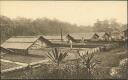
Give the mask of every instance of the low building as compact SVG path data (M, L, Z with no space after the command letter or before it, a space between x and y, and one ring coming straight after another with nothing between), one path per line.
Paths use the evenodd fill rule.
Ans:
M1 47L12 50L13 51L16 53L28 54L28 50L31 49L37 49L45 47L49 47L47 46L51 45L51 42L47 40L41 36L36 36L38 37L32 36L16 36L12 37L5 41L1 46Z
M128 29L127 29L123 31L124 39L127 40L128 38Z
M71 40L72 42L81 43L79 42L84 42L90 40L96 40L98 37L98 35L94 33L90 33L92 32L88 33L72 33L67 35L66 37L68 41Z
M111 32L111 34L112 40L116 41L121 40L123 40L123 33L118 31L113 31L115 32Z
M1 57L6 54L10 53L10 54L14 53L12 50L6 49L0 46L0 55Z
M95 34L99 36L97 38L100 40L104 40L103 36L105 35L105 32L96 32Z
M55 43L61 42L65 41L65 36L60 37L62 36L52 36L48 35L50 36L43 36L43 37L52 43L52 42Z
M69 43L70 41L75 42L79 41L79 39L73 38L75 37L70 34L69 33L66 37L67 42ZM77 36L77 38L78 38L78 37Z
M96 32L95 34L93 34L92 38L91 36L91 41L98 41L100 37Z
M106 32L105 32L103 36L102 37L104 41L111 41L112 39L111 34Z
M125 46L124 44L125 48L128 48L128 29L127 29L123 31L124 35L123 33L124 36L124 38L125 44L124 42Z
M103 32L91 32L89 33L76 33L68 34L67 37L68 41L71 40L72 42L76 42L80 43L81 42L94 41L98 41L102 40L103 41L107 41L111 40L111 35L109 33Z

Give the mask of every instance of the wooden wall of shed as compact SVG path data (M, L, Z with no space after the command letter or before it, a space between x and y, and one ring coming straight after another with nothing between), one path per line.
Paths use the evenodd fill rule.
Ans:
M124 42L124 48L128 48L128 40L127 38Z
M46 48L48 45L44 42L40 40L38 40L28 49L39 49Z
M28 50L26 49L27 50L21 49L10 49L12 50L16 53L14 54L26 55L28 54Z

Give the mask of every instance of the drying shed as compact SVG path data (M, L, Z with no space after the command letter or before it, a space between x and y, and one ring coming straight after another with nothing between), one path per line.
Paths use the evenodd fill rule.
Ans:
M100 36L99 35L95 33L96 34L93 34L90 40L93 41L98 41Z
M91 32L89 33L72 33L67 35L68 42L70 40L73 42L84 42L85 41L98 39L99 36L95 33Z
M12 50L6 49L0 46L0 55L1 57L5 54L11 53L9 54L14 53Z
M61 36L43 36L44 38L50 41L60 41L64 39L61 39Z
M111 40L111 35L109 33L105 32L97 32L95 33L99 36L99 40Z
M123 32L117 31L113 31L112 33L111 31L111 36L113 40L117 41L118 40L123 40Z
M50 36L44 36L42 37L54 44L55 43L56 44L57 43L62 44L60 43L64 44L62 43L66 41L66 40L65 36L60 37L62 36L52 36L48 35Z
M125 40L128 39L128 29L127 29L123 31L124 38Z
M66 37L68 43L69 43L71 39L72 42L77 42L77 41L72 35L68 34Z
M128 48L128 29L127 29L123 31L124 35L124 36L125 44L124 42L125 46L124 44L125 48Z
M40 36L15 36L13 37L12 37L5 41L1 46L1 47L12 50L13 51L16 53L19 53L28 54L28 49L34 49L39 48L46 47L51 44L49 41Z
M112 39L112 37L110 33L105 32L103 36L102 37L103 40L106 41L111 41Z

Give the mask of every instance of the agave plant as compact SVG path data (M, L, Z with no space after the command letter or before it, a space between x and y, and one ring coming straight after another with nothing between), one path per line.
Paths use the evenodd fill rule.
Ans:
M79 49L77 52L80 57L81 61L82 59L82 64L87 71L88 76L91 76L92 74L93 69L94 70L96 65L99 64L100 64L101 61L95 59L94 57L94 53L90 53L90 55L87 51L86 54L80 54Z
M68 54L68 52L61 52L59 48L53 48L52 51L48 52L48 55L47 55L53 63L57 65L56 68L55 67L52 71L53 74L54 72L55 78L60 78L61 76L61 72L60 74L61 69L59 65L61 64Z
M57 48L53 48L52 51L52 53L48 52L48 55L47 55L50 59L50 60L59 66L60 64L61 63L62 63L65 58L68 54L68 52L62 52L64 53L60 52L61 51Z

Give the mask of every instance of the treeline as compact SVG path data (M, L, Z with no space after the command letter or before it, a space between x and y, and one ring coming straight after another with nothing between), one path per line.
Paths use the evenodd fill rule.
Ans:
M27 36L42 35L51 35L55 34L56 35L60 35L61 27L64 35L65 34L75 32L87 32L93 30L90 27L86 26L82 27L84 26L79 26L75 24L71 24L66 22L62 22L56 19L52 20L51 20L47 18L38 18L34 20L30 19L24 18L19 17L14 19L11 19L5 16L0 16L0 24L1 38L1 42L5 41L8 38L12 36Z
M63 35L66 34L70 33L85 32L97 31L100 32L106 31L121 30L122 28L121 26L125 26L123 28L126 27L126 25L123 25L116 22L116 20L107 20L101 21L97 20L94 24L93 26L85 26L81 25L79 26L76 24L71 24L67 22L63 22L56 19L52 20L47 18L38 18L34 20L33 19L29 19L21 17L15 18L16 19L11 19L5 16L0 15L0 25L1 39L1 43L7 39L12 36L26 36L43 35L60 35L60 32L62 28L63 34Z
M111 19L109 20L104 20L102 21L98 20L94 23L93 27L93 31L100 32L107 32L118 31L122 31L126 29L127 28L127 24L122 24L116 21L116 19Z

